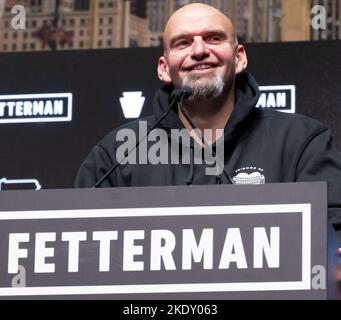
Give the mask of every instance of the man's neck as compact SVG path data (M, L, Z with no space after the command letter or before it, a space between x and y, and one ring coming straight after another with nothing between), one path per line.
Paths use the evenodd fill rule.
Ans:
M231 90L227 96L223 96L215 99L204 100L197 102L187 102L182 106L187 112L191 118L196 127L203 133L205 129L212 129L213 131L212 141L206 141L210 144L214 142L221 137L215 133L217 129L224 129L229 119L234 108L234 103L235 97L234 90ZM191 131L192 127L183 114L179 109L179 117L180 119L188 130Z

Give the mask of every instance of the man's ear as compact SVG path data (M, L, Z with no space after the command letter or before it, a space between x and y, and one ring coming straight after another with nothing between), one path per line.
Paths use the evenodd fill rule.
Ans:
M235 73L238 74L243 72L246 70L248 63L246 52L244 46L240 45L238 45L236 49L235 57L236 65Z
M161 81L167 84L171 84L172 83L169 71L169 69L166 57L164 56L163 56L159 58L158 65L158 76Z

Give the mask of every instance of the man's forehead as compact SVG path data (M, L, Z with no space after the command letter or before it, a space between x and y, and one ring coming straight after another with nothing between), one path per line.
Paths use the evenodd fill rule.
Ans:
M217 10L208 6L196 6L187 6L181 10L181 9L172 16L168 22L164 32L164 39L165 45L168 45L173 39L181 36L196 35L201 35L208 32L212 32L223 33L229 36L234 36L234 29L232 23L227 17Z

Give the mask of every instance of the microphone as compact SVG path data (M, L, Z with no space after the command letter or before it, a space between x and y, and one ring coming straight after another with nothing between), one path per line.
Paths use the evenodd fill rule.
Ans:
M147 132L145 136L137 142L133 149L129 150L131 151L126 151L124 155L124 158L118 161L117 159L115 163L92 188L97 188L106 180L108 176L114 172L120 165L121 161L128 156L131 152L135 151L143 140L147 138L151 131L169 114L173 107L177 105L178 102L182 102L187 99L192 95L192 89L187 86L182 87L184 88L172 90L173 91L170 96L170 103L169 107L162 115L159 119L157 119Z
M174 98L178 97L178 102L181 101L181 102L188 99L193 93L193 91L191 87L187 86L183 86L181 89L177 89L173 90L172 94L171 95L171 99Z

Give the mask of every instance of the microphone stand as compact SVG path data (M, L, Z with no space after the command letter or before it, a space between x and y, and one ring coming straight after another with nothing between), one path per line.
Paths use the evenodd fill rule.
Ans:
M215 156L218 166L220 166L222 168L224 175L229 182L229 183L233 185L235 183L231 177L224 167L224 164L220 162L220 160L216 157L216 153L214 149L212 147L212 154L214 158ZM198 129L195 125L193 121L186 110L183 107L181 102L180 104L180 109L182 113L185 117L194 131L197 132L196 128L197 129ZM209 147L208 143L207 143L203 134L201 132L201 139L203 146L204 150Z

